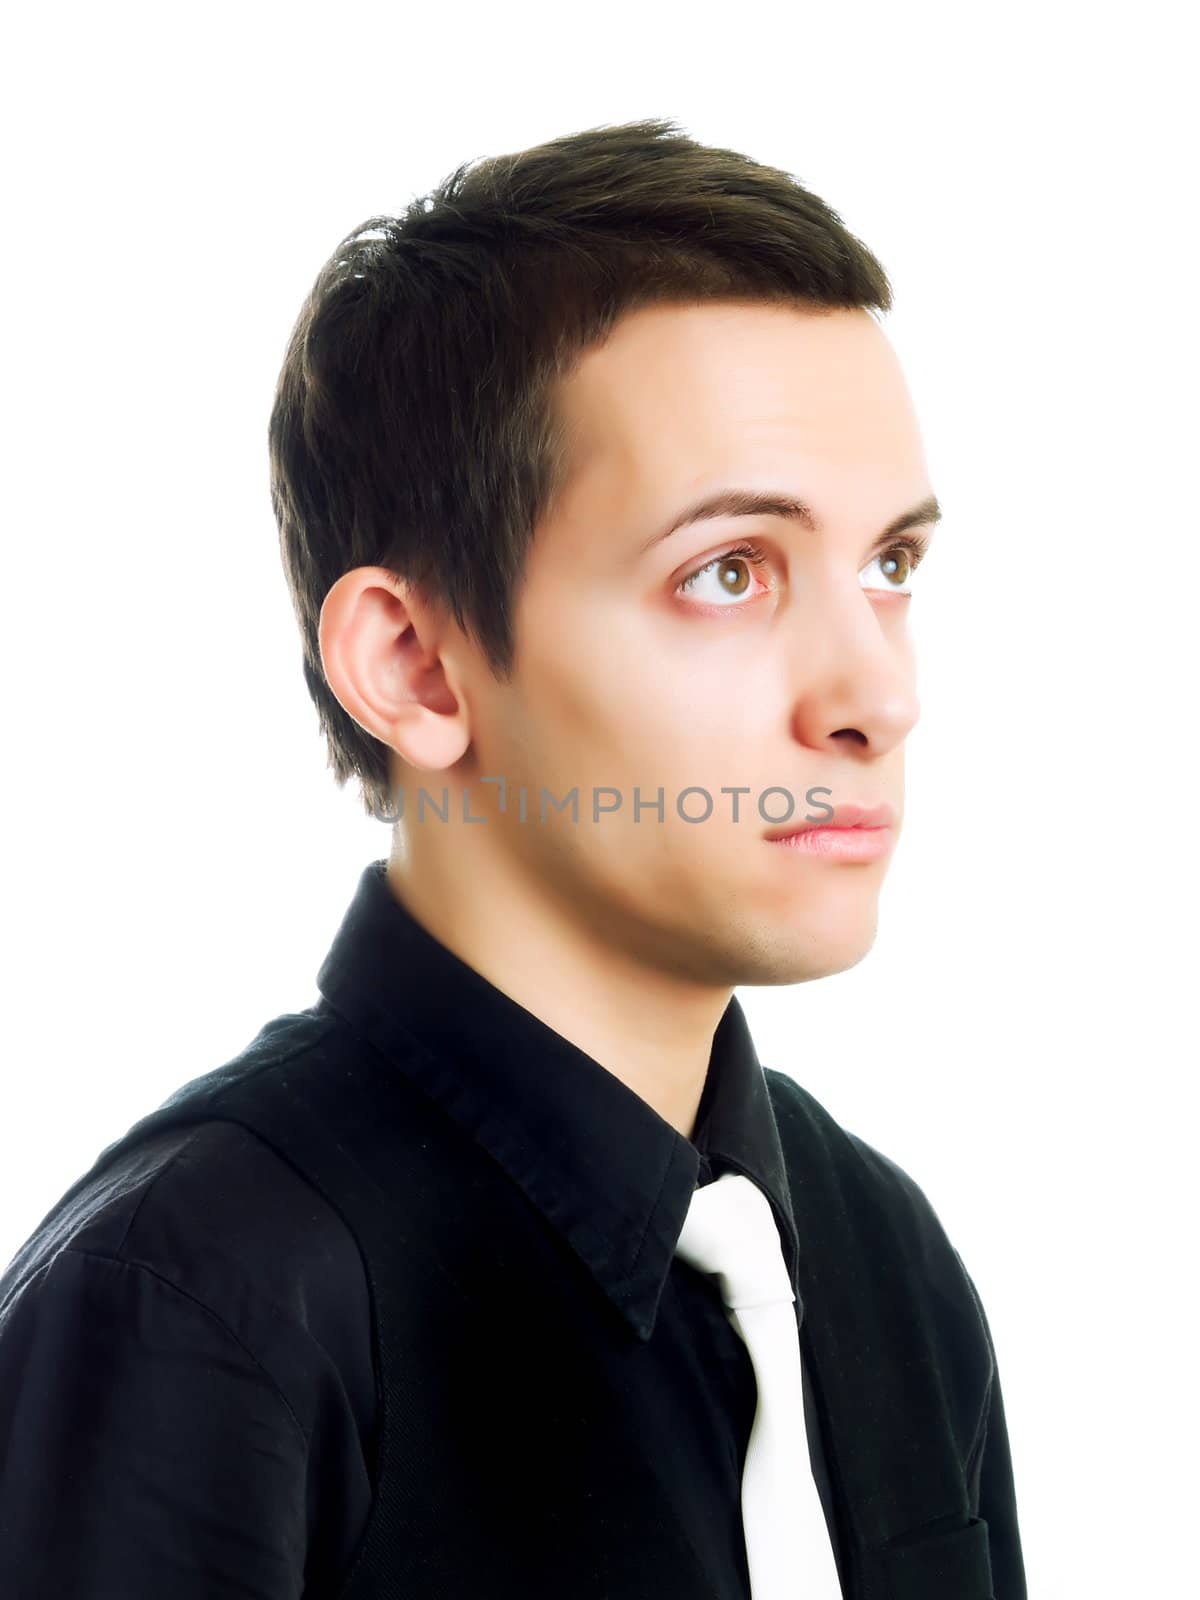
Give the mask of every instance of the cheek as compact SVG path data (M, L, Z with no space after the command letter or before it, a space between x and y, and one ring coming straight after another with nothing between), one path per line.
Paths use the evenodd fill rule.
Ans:
M540 766L560 772L572 766L581 783L606 770L614 775L596 782L617 782L616 774L646 773L645 783L752 782L726 774L750 764L751 753L787 722L779 672L772 673L763 651L736 650L736 640L714 641L713 649L678 648L679 642L623 607L582 607L559 604L521 618L532 646L523 653L515 712L523 726L525 749L537 747Z
M665 764L681 752L728 740L737 716L737 701L729 686L714 685L712 690L683 674L673 675L664 663L643 662L635 670L599 668L595 671L581 671L579 661L565 664L541 701L543 724L564 746L595 752L597 760Z
M631 627L628 617L614 609L559 607L548 622L548 612L536 621L535 645L526 655L522 670L524 710L545 745L593 750L601 757L661 737L671 726L671 696L664 691L662 663L653 647Z

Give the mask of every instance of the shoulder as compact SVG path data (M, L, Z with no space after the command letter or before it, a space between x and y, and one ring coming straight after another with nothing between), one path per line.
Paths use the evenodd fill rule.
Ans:
M923 1292L934 1297L972 1339L990 1352L990 1338L975 1289L962 1260L924 1187L896 1160L844 1126L804 1086L778 1069L764 1068L791 1185L797 1189L820 1183L825 1204L836 1204L879 1249L899 1253Z
M68 1295L101 1278L112 1296L140 1294L149 1279L182 1310L201 1310L271 1377L309 1431L330 1394L346 1396L364 1442L372 1429L374 1401L369 1294L362 1256L346 1224L316 1190L261 1138L239 1123L216 1119L160 1131L133 1143L70 1190L34 1231L0 1278L0 1322L21 1292ZM69 1251L75 1271L60 1270Z
M898 1218L945 1236L936 1213L922 1187L899 1163L844 1126L800 1082L775 1068L763 1069L788 1162L807 1146L810 1152L817 1150L837 1180L875 1193Z

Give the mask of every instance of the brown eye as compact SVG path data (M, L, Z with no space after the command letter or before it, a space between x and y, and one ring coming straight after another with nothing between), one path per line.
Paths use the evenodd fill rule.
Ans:
M750 567L764 565L767 556L755 545L744 544L706 563L678 585L677 592L683 594L695 591L703 578L710 578L716 583L720 597L716 602L719 606L726 600L738 600L751 591L752 579Z
M911 575L913 568L909 553L905 547L898 546L881 558L880 566L884 576L897 585L905 584Z
M717 581L727 592L736 596L744 592L749 584L749 570L745 561L740 559L722 561L717 570Z
M920 541L902 540L882 552L870 562L859 576L864 588L880 591L907 594L912 593L908 586L928 547ZM879 569L880 579L873 582L869 576L874 567Z

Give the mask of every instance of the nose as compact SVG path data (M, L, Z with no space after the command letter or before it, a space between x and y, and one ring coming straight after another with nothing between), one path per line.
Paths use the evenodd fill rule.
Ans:
M790 655L794 673L793 734L800 743L817 750L870 757L881 757L901 743L918 720L920 709L916 691L915 665L907 623L908 599L885 595L874 597L856 581L853 588L829 586L799 620Z

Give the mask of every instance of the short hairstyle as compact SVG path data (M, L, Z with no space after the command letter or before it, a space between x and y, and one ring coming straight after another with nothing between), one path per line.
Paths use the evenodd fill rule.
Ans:
M269 420L270 487L284 570L302 636L303 670L338 786L356 776L368 815L385 816L391 805L389 749L347 715L325 680L318 647L319 611L332 584L353 567L378 564L448 610L502 681L514 668L513 599L535 528L553 504L570 465L554 405L554 387L627 311L655 302L758 301L888 312L892 288L882 266L828 205L783 171L686 137L670 119L594 127L518 152L464 164L398 216L371 216L343 239L317 276L290 334Z

